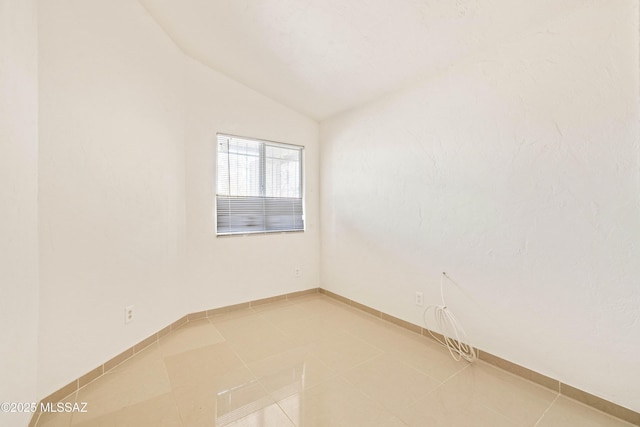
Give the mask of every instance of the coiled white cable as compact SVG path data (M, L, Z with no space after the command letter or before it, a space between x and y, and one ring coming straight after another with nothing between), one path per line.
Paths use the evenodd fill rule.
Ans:
M469 341L463 328L451 311L447 308L444 297L444 278L448 276L443 271L440 282L440 289L442 305L431 305L426 308L423 314L423 321L427 327L427 315L429 311L433 310L434 315L437 328L444 337L444 342L437 337L428 329L429 333L435 340L448 349L454 360L459 361L462 359L472 362L477 358L476 351Z

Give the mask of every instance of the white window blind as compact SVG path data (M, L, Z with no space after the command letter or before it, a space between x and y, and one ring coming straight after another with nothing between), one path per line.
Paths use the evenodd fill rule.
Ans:
M217 134L217 182L216 203L217 235L293 231L304 230L304 222L302 194L302 155L303 147L234 136Z

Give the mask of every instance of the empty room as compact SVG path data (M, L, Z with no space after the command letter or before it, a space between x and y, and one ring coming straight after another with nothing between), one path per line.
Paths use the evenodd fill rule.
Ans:
M640 425L640 6L635 0L0 0L0 427L409 426L615 427Z

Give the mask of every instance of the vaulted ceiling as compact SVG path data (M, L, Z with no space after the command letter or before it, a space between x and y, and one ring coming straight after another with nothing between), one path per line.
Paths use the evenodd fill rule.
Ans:
M423 76L435 73L476 52L515 37L520 33L543 25L557 15L589 2L587 0L138 0L186 54L279 102L319 120L374 99Z

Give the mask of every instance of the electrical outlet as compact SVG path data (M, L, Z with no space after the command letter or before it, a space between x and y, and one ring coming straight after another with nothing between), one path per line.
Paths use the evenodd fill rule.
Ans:
M294 276L296 277L300 277L301 275L301 269L298 267L294 269Z
M130 305L130 306L125 307L125 323L129 323L133 321L134 319L134 310L135 306L134 305Z
M415 295L415 305L419 306L423 306L424 305L423 294L422 292L416 292Z

